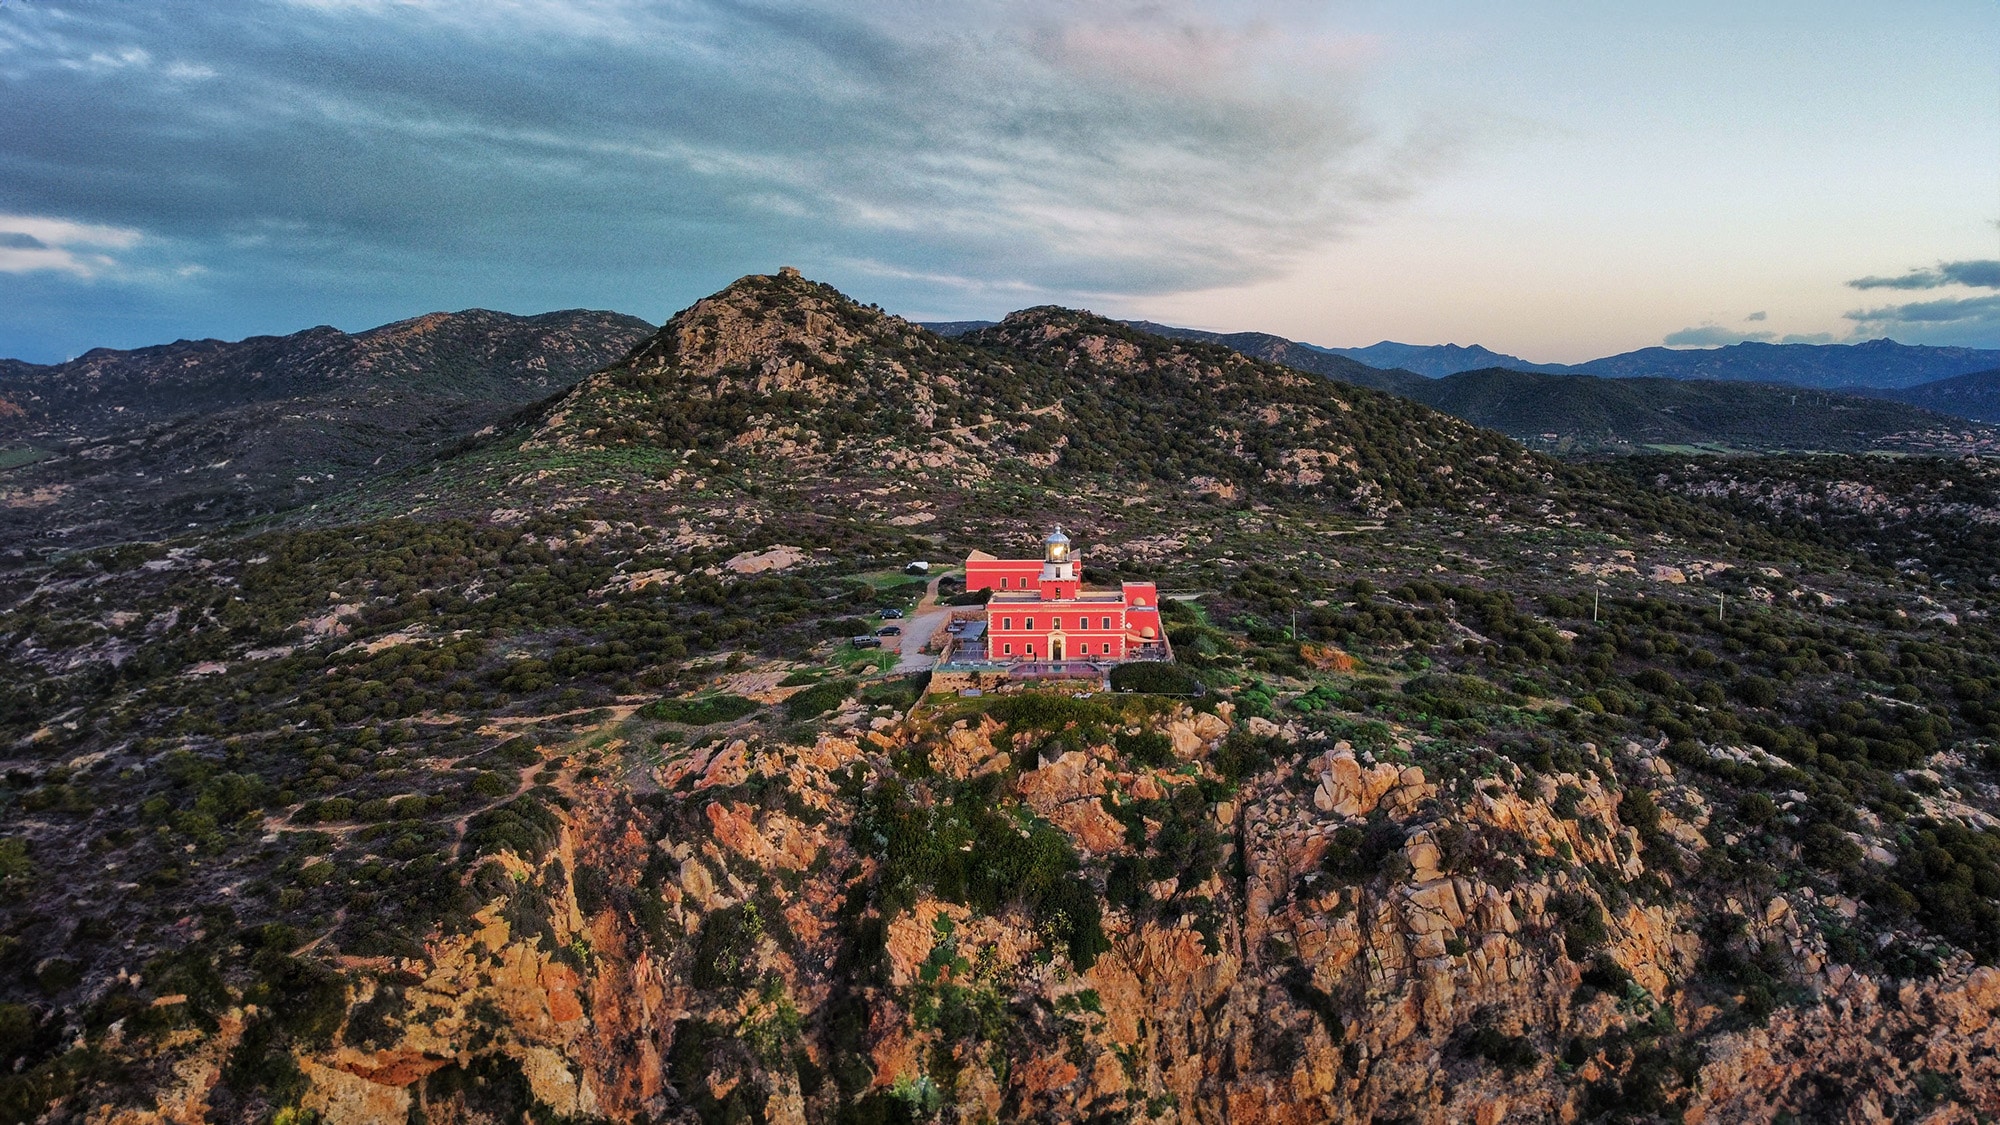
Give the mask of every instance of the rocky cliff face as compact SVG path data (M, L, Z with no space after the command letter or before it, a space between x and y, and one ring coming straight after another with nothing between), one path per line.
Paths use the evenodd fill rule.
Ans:
M1673 1113L1688 1121L1962 1119L2000 1112L2000 971L1954 962L1933 980L1892 985L1826 962L1824 928L1850 906L1802 894L1729 905L1735 932L1699 932L1693 904L1671 895L1675 871L1700 859L1707 810L1666 763L1635 742L1619 752L1654 783L1618 790L1608 755L1590 746L1584 771L1533 776L1507 765L1438 774L1410 764L1405 734L1372 752L1231 714L1129 706L1017 731L982 713L921 719L810 746L719 744L667 762L643 796L572 780L558 841L537 861L502 850L466 881L495 892L465 932L440 934L422 960L344 963L358 981L330 1047L300 1056L304 1106L334 1121L480 1121L523 1110L608 1120L1051 1120L1491 1122ZM102 1121L202 1120L233 1030L258 1014L235 1011L214 1036L184 1044L155 1110L96 1114ZM1784 958L1795 994L1775 1014L1694 984L1698 968L1734 951ZM1049 875L1086 880L1092 923L1050 911L1033 887ZM1241 754L1270 754L1276 769L1233 790L1219 782ZM1014 877L991 910L976 889L987 866ZM1033 840L1025 866L1007 842Z

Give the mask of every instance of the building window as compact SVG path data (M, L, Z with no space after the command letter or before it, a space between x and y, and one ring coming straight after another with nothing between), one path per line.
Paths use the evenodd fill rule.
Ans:
M1034 618L1030 617L1025 619L1025 629L1032 630L1035 628L1035 623Z
M1011 617L1003 617L1001 620L1001 627L1003 631L1012 631L1012 621Z
M1005 589L1009 588L1009 579L1003 576L1000 580L1000 588Z
M1013 655L1013 647L1011 643L1007 643L1003 645L1003 654L1008 655Z
M1102 618L1102 629L1108 631L1112 629L1112 621L1111 617L1107 616Z
M1026 655L1031 657L1035 655L1035 645L1031 642L1026 645Z
M1058 616L1051 619L1051 628L1055 630L1062 630L1062 623L1060 617Z

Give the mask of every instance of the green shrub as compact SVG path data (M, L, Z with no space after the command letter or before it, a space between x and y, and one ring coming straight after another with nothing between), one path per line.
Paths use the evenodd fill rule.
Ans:
M1505 1035L1493 1027L1481 1025L1474 1028L1466 1038L1465 1047L1468 1054L1487 1060L1511 1074L1531 1068L1539 1061L1540 1052L1526 1037Z
M1189 670L1175 663L1159 661L1143 661L1120 664L1112 668L1109 679L1113 691L1155 694L1183 695L1196 694L1200 689L1199 682Z
M1779 699L1778 686L1772 681L1760 676L1744 676L1734 683L1734 692L1741 701L1750 706L1760 708L1772 707Z
M1390 868L1392 858L1399 858L1404 842L1402 829L1384 815L1373 816L1364 826L1345 825L1337 829L1321 862L1322 869L1331 875L1348 882L1358 882L1370 879Z
M995 700L986 708L987 714L1007 727L1010 733L1034 731L1058 731L1070 725L1109 725L1115 721L1116 715L1109 706L1096 700L1085 700L1050 692L1028 691L1017 695L1005 696Z
M476 776L471 785L472 792L480 797L495 798L507 795L513 792L517 786L517 779L509 774L498 771L483 771Z
M1214 753L1212 763L1223 781L1232 785L1271 768L1275 755L1286 752L1288 745L1282 738L1269 735L1263 736L1253 735L1245 731L1234 731L1223 740Z
M856 680L836 680L815 685L791 696L785 702L786 719L794 722L813 718L839 707L855 689Z
M1778 809L1774 801L1765 793L1753 792L1744 795L1737 803L1737 811L1738 819L1745 824L1754 827L1760 827L1769 823L1777 816Z
M1013 903L1029 911L1048 938L1066 948L1074 964L1086 970L1109 945L1102 932L1096 892L1079 875L1080 862L1066 834L1048 823L1016 810L1012 814L994 807L990 788L969 787L949 801L920 804L900 782L887 781L871 794L855 827L856 845L881 859L878 881L884 914L893 914L914 904L919 888L929 887L937 896L992 914Z
M911 707L921 695L928 682L928 672L913 676L897 677L869 684L859 694L860 702L872 706L889 706L901 711Z
M1114 735L1114 744L1119 754L1136 765L1159 768L1172 764L1174 760L1171 738L1157 731L1121 732Z
M692 952L690 981L698 989L745 987L755 979L756 971L753 959L764 932L764 925L755 902L746 902L710 913L703 918Z
M663 699L650 704L640 712L646 718L695 726L703 726L740 719L759 709L760 704L742 697L728 694L719 694L689 699Z
M491 855L507 849L531 863L538 862L555 841L560 825L559 817L530 792L473 817L468 824L463 846L468 856Z
M1581 891L1564 891L1551 896L1547 904L1548 912L1559 922L1567 956L1574 961L1581 961L1607 941L1609 937L1602 909L1596 900Z
M16 1003L0 1003L0 1060L10 1060L18 1057L32 1044L36 1034L37 1022L33 1010L24 1005Z

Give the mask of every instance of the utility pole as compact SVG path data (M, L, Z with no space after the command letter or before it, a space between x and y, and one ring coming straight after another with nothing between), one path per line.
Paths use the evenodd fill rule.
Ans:
M1725 604L1726 594L1722 593L1718 593L1718 623L1721 624L1726 621L1725 610Z
M1593 603L1592 620L1593 624L1599 623L1599 611L1600 589L1594 587L1593 592Z

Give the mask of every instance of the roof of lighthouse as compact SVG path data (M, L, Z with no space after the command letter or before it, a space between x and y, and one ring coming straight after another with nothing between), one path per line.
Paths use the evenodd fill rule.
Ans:
M1059 523L1055 529L1045 540L1045 544L1067 544L1071 541L1063 532Z

